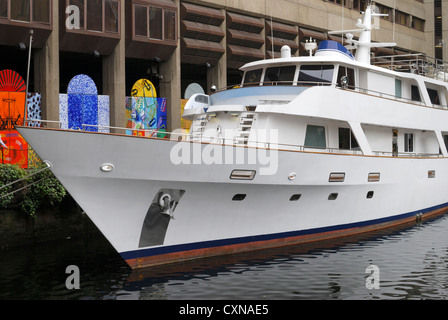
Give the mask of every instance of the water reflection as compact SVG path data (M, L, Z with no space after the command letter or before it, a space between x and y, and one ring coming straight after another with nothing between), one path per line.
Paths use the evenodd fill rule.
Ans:
M61 243L40 245L0 252L0 299L104 299L131 300L144 299L153 300L268 299L433 299L445 299L448 295L448 215L437 219L399 229L389 230L341 240L305 246L287 247L242 254L205 259L183 263L132 271L104 239L92 239L70 240ZM68 291L65 286L65 267L76 264L81 270L81 290ZM378 266L380 271L380 290L370 290L366 288L366 268L371 264Z

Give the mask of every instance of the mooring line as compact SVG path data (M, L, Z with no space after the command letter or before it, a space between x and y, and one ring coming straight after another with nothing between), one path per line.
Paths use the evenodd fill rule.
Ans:
M44 180L48 178L45 177L41 179L30 184L18 189L11 192L5 195L0 196L0 199L2 199L18 192L22 190L32 186L39 183Z
M50 168L47 164L47 167L39 170L35 172L30 174L25 177L18 179L12 182L0 187L0 191L7 187L11 186L19 182L27 179L31 177L44 171L49 169Z

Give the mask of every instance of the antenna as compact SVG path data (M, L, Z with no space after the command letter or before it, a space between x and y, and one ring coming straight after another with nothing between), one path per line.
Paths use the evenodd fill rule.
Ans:
M276 58L275 57L274 48L274 42L273 29L274 29L272 17L272 11L271 13L271 35L272 51L272 59Z
M344 26L345 14L344 9L345 5L345 1L343 0L342 0L342 24L341 22L342 26L342 30L344 30ZM341 44L344 45L344 33L342 33Z
M394 0L393 16L393 41L391 42L395 42L395 34L396 18L396 0Z
M28 102L29 81L30 66L31 58L32 45L33 41L33 36L34 32L32 28L29 33L30 35L29 52L28 59L27 76L25 100L24 109L24 115L23 119L24 123L23 122L24 127L26 125L27 113L27 109L28 105L27 100Z

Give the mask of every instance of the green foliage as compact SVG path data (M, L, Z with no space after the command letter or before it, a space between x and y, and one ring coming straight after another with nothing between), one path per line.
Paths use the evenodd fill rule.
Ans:
M24 178L23 180L0 190L0 208L10 208L17 209L34 217L40 208L46 206L55 206L61 203L67 193L65 189L51 172L50 170L45 170L41 172L37 173L36 172L46 167L44 164L38 168L26 170L14 165L0 165L0 188L19 179ZM22 188L24 189L12 194L9 193Z

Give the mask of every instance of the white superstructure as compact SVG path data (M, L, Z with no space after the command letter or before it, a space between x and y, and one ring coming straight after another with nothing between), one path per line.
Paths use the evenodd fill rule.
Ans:
M154 134L150 132L151 138L79 131L24 128L17 128L44 161L49 163L53 172L116 249L133 268L214 255L331 238L389 226L443 211L448 207L448 154L448 83L440 80L440 70L435 70L429 78L428 64L424 65L405 60L395 61L392 69L369 64L370 48L379 44L370 44L371 18L375 15L368 6L364 20L359 24L361 34L358 41L348 37L351 48L357 48L356 59L344 46L332 41L322 41L313 57L291 57L288 48L283 49L282 58L249 63L242 68L244 75L242 85L210 95L200 94L193 95L185 108L184 118L193 122L189 133ZM405 64L414 72L403 73L393 70Z

